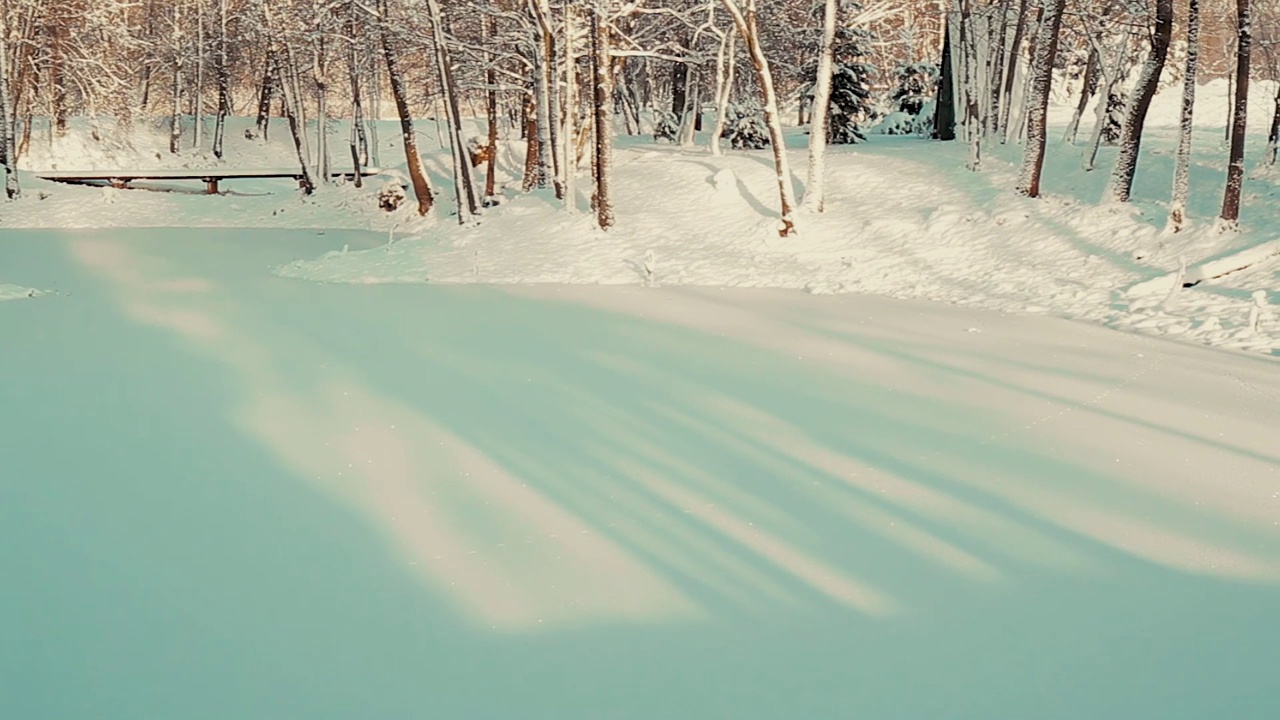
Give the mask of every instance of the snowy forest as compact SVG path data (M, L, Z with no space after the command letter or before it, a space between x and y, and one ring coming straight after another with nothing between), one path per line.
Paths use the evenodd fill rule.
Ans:
M204 147L221 159L229 117L256 117L246 135L266 139L271 117L286 118L306 192L330 180L334 168L376 165L376 121L389 100L400 123L408 173L419 214L431 211L435 193L418 160L414 126L443 117L452 151L459 220L479 214L494 188L498 141L512 136L528 140L522 188L554 187L557 198L571 192L578 173L565 169L588 164L599 226L611 226L610 160L614 133L645 135L688 147L707 123L709 149L773 147L778 178L789 177L782 127L809 127L806 196L798 202L788 182L779 182L780 234L790 235L797 203L822 211L825 145L863 142L867 133L916 134L969 146L968 168L980 172L986 147L1014 143L1024 147L1016 191L1032 198L1040 194L1049 98L1055 81L1077 96L1066 139L1087 146L1090 168L1103 142L1120 147L1106 195L1120 203L1129 199L1150 102L1161 85L1181 85L1183 125L1170 216L1176 228L1185 216L1192 117L1198 82L1226 78L1231 85L1228 168L1220 219L1229 225L1239 220L1246 131L1267 135L1266 161L1274 164L1280 123L1280 93L1270 117L1247 119L1250 81L1276 80L1280 69L1280 7L1246 0L954 0L650 0L646 2L509 0L1 0L0 5L0 150L9 198L20 192L16 167L33 146L67 134L69 117L86 117L95 138L127 133L133 124L165 125L171 153ZM313 129L346 119L348 139ZM483 119L486 135L472 135L465 119Z

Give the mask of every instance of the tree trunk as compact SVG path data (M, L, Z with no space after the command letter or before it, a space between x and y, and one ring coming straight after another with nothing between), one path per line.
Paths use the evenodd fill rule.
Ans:
M496 60L490 55L486 55L487 61L486 76L486 105L487 139L489 154L487 163L484 196L487 200L496 196L496 167L499 135L498 126L498 105L496 69L493 64ZM484 17L485 35L491 39L496 35L496 21L491 14Z
M1030 111L1028 103L1031 97L1031 88L1033 81L1032 73L1028 73L1024 83L1021 98L1021 103L1009 103L1020 111L1016 121L1006 128L1006 134L1001 141L1007 143L1011 136L1017 141L1021 141L1027 130L1027 116ZM1034 8L1029 21L1029 28L1033 30L1028 47L1028 56L1034 59L1039 51L1039 46L1042 38L1041 34L1045 20L1045 8L1041 5Z
M317 131L316 166L320 183L329 184L331 177L331 166L327 127L328 115L328 90L326 74L327 64L327 52L318 9L315 19L312 59L313 78L315 86Z
M169 148L171 155L179 152L181 136L181 113L182 63L181 32L180 28L181 14L180 4L175 4L173 8L173 48L172 99L170 121L170 139Z
M563 165L558 143L559 137L557 125L560 112L559 83L555 81L555 70L558 54L554 31L550 24L550 6L548 0L529 0L540 35L538 77L540 85L539 126L540 138L539 149L542 154L543 167L549 167L555 194L558 199L563 199L562 169Z
M436 61L450 139L450 145L454 168L455 194L459 224L464 224L478 213L478 209L471 174L471 167L464 142L456 87L443 19L438 0L427 0L427 6L431 17L436 55Z
M368 165L370 161L369 146L365 128L365 114L362 100L360 63L355 41L358 36L358 26L355 13L355 6L352 5L349 27L351 41L348 45L347 61L352 102L352 125L349 136L353 161L357 170ZM361 184L358 172L355 180L357 187Z
M1278 85L1276 94L1274 100L1274 107L1272 121L1268 137L1268 142L1266 150L1266 156L1268 164L1275 165L1277 161L1278 148L1280 150L1280 85Z
M573 6L567 3L562 8L565 39L563 51L565 87L563 101L564 124L561 153L564 170L564 209L570 213L577 213L577 193L576 186L577 164L576 159L577 95L576 60L573 41L574 37Z
M1246 138L1248 94L1250 83L1250 60L1252 45L1251 0L1237 0L1237 59L1235 93L1231 130L1230 152L1226 186L1221 217L1230 229L1237 227L1240 215L1241 195L1244 176L1244 147Z
M543 154L540 148L540 131L538 125L539 120L536 100L532 94L525 96L524 101L525 131L526 141L526 155L522 191L527 193L540 186L542 179L545 178L544 167L542 163ZM532 84L537 87L536 81Z
M365 147L366 154L365 159L367 164L376 167L380 166L378 122L381 118L381 87L377 72L376 51L371 51L365 57L368 70L368 83L371 109L366 114L369 119L367 131L368 136Z
M275 83L280 81L274 77L275 53L273 49L268 49L265 56L263 72L258 102L257 116L255 125L258 137L264 141L268 140L268 135L270 115L270 107L273 97Z
M1171 40L1173 17L1173 0L1156 0L1156 23L1150 53L1134 91L1121 134L1121 145L1109 191L1110 198L1119 202L1125 202L1129 200L1139 155L1146 115L1158 87L1160 77L1166 61Z
M389 82L400 121L401 133L408 172L418 205L418 215L425 216L430 210L435 200L426 177L417 147L413 120L399 66L384 27L380 29L381 43L388 71ZM387 16L385 0L379 4L383 17Z
M223 157L225 126L226 120L231 111L230 84L227 50L227 25L228 15L227 0L219 0L219 40L217 64L218 100L218 109L214 132L213 145L213 153L219 160Z
M283 92L283 106L299 163L301 177L300 186L303 193L309 195L313 193L315 188L315 183L306 153L306 143L300 119L297 112L298 106L298 100L294 95L294 88L288 83L281 83ZM282 57L277 53L277 75L283 77L285 69L278 66Z
M825 0L823 14L823 28L819 52L809 142L809 155L808 176L803 201L805 209L820 214L824 209L824 174L827 139L827 124L833 72L833 51L839 5L838 0Z
M1169 226L1174 233L1180 231L1185 223L1186 207L1189 194L1189 177L1193 127L1193 114L1195 101L1199 46L1199 0L1189 0L1186 41L1187 45L1187 54L1183 84L1183 94L1181 100L1180 133L1176 158Z
M724 132L726 128L728 106L734 84L736 45L736 30L730 28L726 33L717 58L717 112L716 121L709 142L712 156L721 156L723 153L721 145Z
M196 7L197 40L196 47L196 79L192 101L193 129L193 148L200 148L203 138L203 100L205 61L204 7L203 0L197 0Z
M941 141L955 141L956 114L955 101L954 61L951 39L950 21L948 17L944 24L942 54L940 65L939 86L935 103L934 138Z
M1085 110L1089 101L1096 92L1098 84L1099 56L1096 49L1090 49L1082 82L1081 94L1064 138L1069 143L1073 144L1077 141L1079 127ZM1194 3L1199 0L1190 0Z
M5 178L4 186L6 198L13 199L19 196L20 192L17 174L16 127L15 109L12 101L11 74L8 65L8 45L7 30L0 26L0 166L3 166Z
M1010 21L1010 11L1008 0L1002 0L999 10L999 31L996 37L994 51L987 74L988 94L988 106L984 119L984 134L988 137L996 137L999 131L999 121L1002 96L1000 79L1003 75L1004 67L1007 60L1006 54Z
M745 42L755 70L758 84L764 100L764 113L773 151L776 177L780 199L780 217L779 236L788 237L796 234L793 215L795 202L777 98L771 70L761 42L755 0L745 0L745 11L738 0L722 0Z
M612 70L607 25L602 21L600 8L593 8L590 15L591 52L594 92L594 146L593 169L595 182L594 203L599 227L605 231L615 224L613 200L611 190L613 128L611 112L613 103Z
M1049 0L1046 13L1041 22L1032 69L1030 92L1027 99L1027 141L1017 191L1024 196L1034 198L1040 195L1047 130L1047 115L1053 68L1056 57L1065 4L1065 0Z
M67 91L65 67L66 58L65 49L69 22L64 18L56 18L52 29L49 68L49 77L51 89L50 101L52 110L54 134L59 137L67 135ZM175 23L175 34L177 31L178 11L175 5L174 15Z
M683 126L684 119L687 108L688 92L688 82L689 70L688 65L682 62L673 62L671 68L671 91L672 95L671 112Z
M1028 0L1020 0L1014 35L1009 52L1002 90L1003 98L998 124L997 134L1004 142L1008 135L1008 127L1017 73L1021 59L1021 50L1027 28L1028 18Z

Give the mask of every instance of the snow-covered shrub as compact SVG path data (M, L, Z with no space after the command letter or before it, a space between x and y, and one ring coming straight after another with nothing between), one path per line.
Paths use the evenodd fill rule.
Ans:
M669 111L655 110L654 114L653 135L655 142L665 141L674 143L680 130L680 121L676 114Z
M739 149L763 149L770 145L768 130L761 107L755 101L742 104L731 104L727 107L725 136L732 148Z
M1127 107L1126 99L1120 91L1114 90L1108 94L1107 101L1105 122L1102 134L1103 143L1109 146L1117 144L1120 139Z
M381 209L389 212L394 211L400 207L406 199L406 193L404 188L398 181L388 181L379 191L377 195L378 203Z

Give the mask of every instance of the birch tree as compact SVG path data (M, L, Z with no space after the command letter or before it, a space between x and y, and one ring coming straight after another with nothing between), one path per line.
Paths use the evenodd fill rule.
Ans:
M834 45L839 4L838 0L825 0L823 11L823 26L820 44L809 141L809 154L808 175L804 199L804 208L812 212L821 213L824 209L824 181L827 128L832 81Z
M775 172L780 199L780 224L778 232L781 237L789 237L796 234L794 215L795 202L778 105L771 68L762 48L756 0L722 0L745 44L751 58L760 92L764 101L764 113L775 161Z
M11 200L17 198L20 193L17 171L17 158L15 138L16 128L15 108L12 99L12 85L9 64L9 38L10 22L7 5L0 6L0 39L0 164L3 168L5 176L5 196Z
M1200 8L1199 0L1188 0L1188 13L1186 34L1187 54L1184 72L1181 105L1179 142L1176 157L1169 225L1172 232L1180 232L1185 222L1189 191L1190 159L1192 142L1194 109L1199 56Z
M478 209L471 174L471 168L463 138L457 92L443 18L438 0L426 0L431 20L436 63L441 93L445 104L445 113L450 136L449 141L453 167L458 220L461 225L478 214Z

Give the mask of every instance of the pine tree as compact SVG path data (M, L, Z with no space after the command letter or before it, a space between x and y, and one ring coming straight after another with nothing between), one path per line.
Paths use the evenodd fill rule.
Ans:
M841 3L839 16L843 22L837 24L833 45L831 91L826 131L828 142L835 144L850 144L865 140L863 127L874 115L870 78L876 73L875 68L861 60L869 54L870 34L864 29L847 25L847 18L862 9L857 2L846 0ZM805 76L811 78L803 94L812 96L818 72L817 44L811 39L806 39L806 44L812 47L815 55L805 68ZM813 11L821 17L822 5L816 5ZM815 116L820 109L814 108Z

